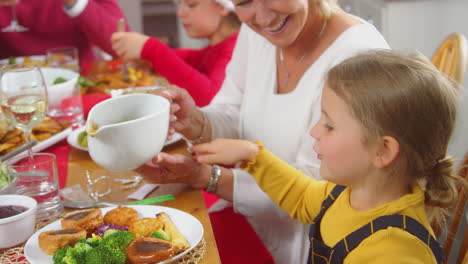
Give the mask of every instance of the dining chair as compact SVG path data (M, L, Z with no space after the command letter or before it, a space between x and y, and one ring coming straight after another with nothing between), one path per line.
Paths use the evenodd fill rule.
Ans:
M464 210L467 204L468 200L467 191L460 191L458 198L453 211L454 213L449 225L447 233L447 237L442 245L444 252L448 259L452 251L453 245L454 240L458 233L458 229L461 232L460 224L464 216ZM468 152L467 152L457 172L458 175L468 181ZM463 241L464 246L463 244L460 248L460 254L463 254L462 258L468 247L468 228L466 228Z
M457 82L457 85L459 88L463 80L466 67L468 60L468 46L466 38L462 34L458 33L451 33L440 45L435 52L431 60L432 62L438 69Z
M458 256L456 264L467 264L468 262L468 227L466 227L465 230L464 235L461 246L460 247Z

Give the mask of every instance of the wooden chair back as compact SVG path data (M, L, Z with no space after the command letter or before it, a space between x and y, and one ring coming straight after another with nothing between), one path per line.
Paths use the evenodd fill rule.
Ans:
M431 60L432 62L438 69L457 82L458 86L460 86L464 78L466 67L468 60L468 46L466 38L462 34L458 33L452 33L442 42L435 52Z
M465 230L463 239L459 252L456 264L468 264L468 227L466 227Z
M447 237L442 246L447 258L449 258L453 247L453 243L456 236L461 222L464 216L464 210L467 204L468 198L466 191L460 191L458 199L454 208L454 213L453 217L450 222L450 224L448 228ZM458 170L458 175L468 181L468 151L465 155L464 159L460 166ZM465 231L464 238L465 247L464 252L468 247L468 231ZM463 245L460 249L460 253L462 253Z

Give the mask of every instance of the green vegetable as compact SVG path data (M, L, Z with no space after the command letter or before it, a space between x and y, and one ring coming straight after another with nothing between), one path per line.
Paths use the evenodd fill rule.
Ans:
M160 229L159 229L155 231L151 234L151 237L160 239L168 241L171 241L171 237L170 237L169 233L165 232L162 228Z
M87 253L85 259L85 263L88 264L126 264L127 262L127 258L125 252L117 248L112 248L108 246L105 245L101 245L95 248L94 248Z
M115 232L103 238L102 244L110 246L112 248L118 248L123 251L125 251L129 243L134 239L135 239L135 235L132 232L119 230L118 232Z
M85 239L83 238L79 240L78 243L85 243L89 245L94 248L95 247L97 247L102 241L102 239L96 238L91 238Z
M61 77L57 77L54 81L53 83L54 85L57 84L63 83L67 81L67 80Z
M59 250L54 254L53 258L54 264L127 264L126 250L127 246L135 237L131 232L127 231L115 230L116 231L106 236L102 239L95 238L81 239L76 243L74 247L66 247Z
M88 140L87 133L84 129L84 131L80 132L77 139L78 144L83 147L87 148L88 146Z
M117 229L109 229L107 230L103 233L103 237L106 237L116 232L121 231Z
M15 171L6 164L1 162L0 163L0 189L10 184L12 181L14 177Z
M9 57L8 60L8 64L16 64L16 57Z
M98 82L95 82L85 77L81 76L79 76L78 79L78 84L82 86L82 87L97 86L98 84Z
M59 250L54 254L53 258L54 264L85 264L85 258L88 252L94 248L89 245L89 244L81 242L77 242L74 247L66 247Z
M65 257L66 253L71 247L67 246L67 247L62 248L55 252L55 254L53 256L53 263L56 264L61 264L65 263L61 260Z

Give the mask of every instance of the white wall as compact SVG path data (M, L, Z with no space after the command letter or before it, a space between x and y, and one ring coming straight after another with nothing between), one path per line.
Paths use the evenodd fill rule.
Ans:
M443 31L444 35L454 32L458 32L463 34L468 38L468 0L445 0L446 6L440 21L443 26ZM460 113L460 119L452 143L449 147L449 153L450 153L460 160L467 151L468 149L468 73L465 73L465 79L463 83L461 100L462 98Z
M407 51L417 50L430 59L441 42L452 32L459 32L468 37L468 0L408 0L406 1L388 1L382 15L382 30L390 45L394 50ZM468 72L466 74L461 93L461 103L459 119L457 123L456 130L449 146L449 154L454 156L457 166L468 149Z
M141 0L118 0L119 4L124 14L131 29L131 31L138 32L143 32L143 26L142 5Z

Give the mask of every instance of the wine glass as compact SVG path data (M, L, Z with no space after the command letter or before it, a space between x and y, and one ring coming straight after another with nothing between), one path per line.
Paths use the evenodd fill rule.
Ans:
M12 5L12 19L9 26L6 27L1 30L3 32L22 32L30 30L28 28L21 25L19 23L17 19L16 8L16 4L20 1L18 0L17 0L15 5Z
M43 76L39 66L35 64L14 64L4 66L0 71L0 91L1 89L0 104L1 108L6 118L10 121L12 125L23 131L27 142L29 139L32 128L40 123L44 118L47 111L47 90ZM32 150L29 148L28 153L31 160L33 159Z

